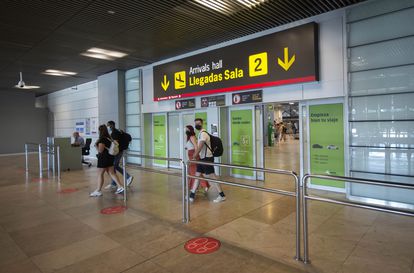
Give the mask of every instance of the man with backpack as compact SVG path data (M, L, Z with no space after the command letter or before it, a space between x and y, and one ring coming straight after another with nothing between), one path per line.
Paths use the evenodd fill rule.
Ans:
M216 137L210 135L203 127L203 119L199 118L195 118L195 128L199 131L198 142L198 146L197 146L193 156L193 160L196 160L199 155L201 161L214 163L214 156L219 156L223 153L221 141ZM199 177L202 175L207 178L213 179L217 179L217 176L215 174L214 166L201 164L197 164L197 169L195 175ZM210 183L215 186L219 193L219 196L212 202L218 203L226 200L225 195L219 183ZM199 179L196 179L190 192L190 202L193 202L195 198L195 193L198 187L199 183ZM213 137L215 146L211 144L213 144Z
M114 121L108 121L107 124L108 130L111 136L111 138L119 143L119 152L116 156L115 154L114 165L115 171L117 171L122 174L123 174L123 169L119 165L123 155L123 151L128 149L129 144L132 139L130 135L127 133L116 129ZM133 181L134 177L129 175L126 171L127 186L130 186ZM109 189L117 187L115 181L112 181L112 183L108 185L105 189Z

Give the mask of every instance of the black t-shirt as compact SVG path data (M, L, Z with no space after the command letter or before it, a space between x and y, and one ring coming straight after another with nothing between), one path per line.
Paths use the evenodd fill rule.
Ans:
M96 143L97 146L100 143L104 144L106 148L108 148L109 149L111 145L111 141L107 138L103 137L105 138L99 138ZM104 149L103 153L106 153L104 152L108 153L108 150L106 149Z
M113 129L111 134L111 138L114 140L116 140L119 144L121 136L121 132L117 129Z
M103 138L99 138L96 144L97 146L100 142L101 143L105 145L105 148L102 153L100 153L97 155L98 161L97 167L100 168L105 168L113 166L114 160L114 156L110 155L108 151L111 145L111 141L107 138L105 137Z

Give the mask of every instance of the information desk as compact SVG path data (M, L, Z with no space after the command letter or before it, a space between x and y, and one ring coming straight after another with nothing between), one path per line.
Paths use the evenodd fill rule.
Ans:
M56 145L60 147L60 161L62 171L74 170L78 170L82 169L82 147L75 147L71 145L71 137L48 137L47 143ZM53 159L50 159L50 162L53 162Z

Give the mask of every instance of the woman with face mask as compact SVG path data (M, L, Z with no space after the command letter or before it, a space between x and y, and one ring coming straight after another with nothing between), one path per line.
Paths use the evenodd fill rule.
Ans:
M186 138L187 142L186 143L185 148L187 151L188 159L192 161L194 153L197 145L197 140L193 126L187 124L186 129ZM194 176L196 172L196 164L190 164L189 169L188 171L190 175ZM206 181L201 181L200 183L206 194L209 188L209 183ZM191 190L194 184L195 180L195 179L191 178L190 180L189 178L189 187Z
M107 127L104 125L100 125L98 131L99 129L99 138L96 143L95 146L98 152L97 159L98 157L97 169L98 167L98 184L96 190L90 194L90 197L98 197L102 196L102 189L104 182L104 175L106 171L110 176L115 182L117 186L117 190L116 193L123 193L124 189L114 169L114 156L110 155L108 151L111 145L111 141L113 141L109 134Z

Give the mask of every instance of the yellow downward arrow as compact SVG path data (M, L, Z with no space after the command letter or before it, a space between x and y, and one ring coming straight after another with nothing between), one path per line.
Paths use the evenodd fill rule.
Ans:
M170 81L168 81L166 75L164 75L164 79L162 83L161 81L161 85L165 92L166 90L167 92L168 86L169 88Z
M279 57L278 60L278 64L286 71L288 71L291 66L295 61L295 53L289 61L289 58L288 47L285 47L284 50L284 58L283 62Z

